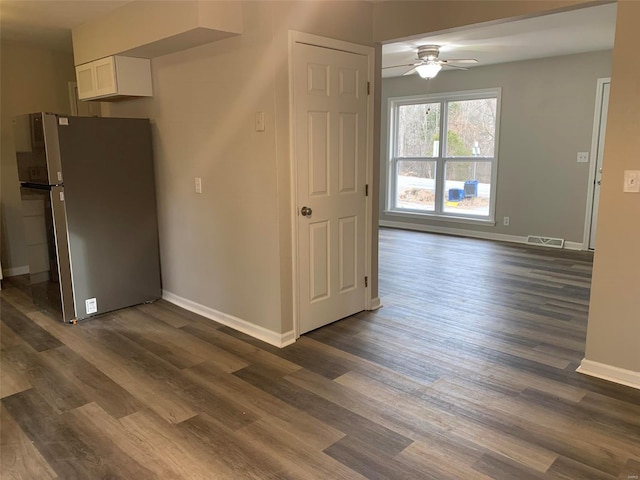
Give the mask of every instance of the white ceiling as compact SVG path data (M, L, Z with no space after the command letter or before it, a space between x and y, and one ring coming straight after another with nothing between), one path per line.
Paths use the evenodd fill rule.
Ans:
M409 40L390 43L383 46L383 66L413 63L416 58L415 51L419 45L433 44L442 46L440 58L475 58L482 65L608 49L613 48L615 27L616 3L610 3L556 14L492 25L482 25L433 34ZM46 47L57 50L71 51L71 29L121 6L131 1L117 0L0 0L0 39ZM408 68L383 69L383 77L399 76L406 72Z
M71 51L71 29L83 23L128 3L128 1L112 0L0 0L0 39L5 40L50 48L56 50Z
M383 46L382 63L383 67L415 63L417 46L424 45L440 45L440 59L469 58L478 59L478 66L522 60L572 54L613 48L617 7L615 2L602 5L532 18L491 25L481 25L432 34L407 40L390 43ZM402 76L410 67L383 69L383 77Z

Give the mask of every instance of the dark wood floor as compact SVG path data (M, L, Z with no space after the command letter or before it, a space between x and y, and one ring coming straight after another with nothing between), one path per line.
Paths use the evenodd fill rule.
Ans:
M363 313L310 333L288 348L277 349L162 301L117 312L73 326L64 326L34 309L17 286L6 281L1 292L1 478L48 479L358 479L637 479L640 474L640 391L574 373L583 356L591 270L590 254L385 229L381 230L380 287L384 309Z

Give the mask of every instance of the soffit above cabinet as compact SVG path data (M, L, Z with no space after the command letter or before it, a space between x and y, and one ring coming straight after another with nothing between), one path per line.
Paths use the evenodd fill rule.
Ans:
M242 2L224 1L220 2L183 0L179 1L148 1L144 0L131 2L96 19L72 29L74 63L78 65L112 55L123 54L136 57L151 58L198 46L242 33Z

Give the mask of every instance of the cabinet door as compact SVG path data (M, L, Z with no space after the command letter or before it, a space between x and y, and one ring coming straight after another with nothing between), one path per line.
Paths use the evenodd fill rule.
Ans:
M95 96L100 96L114 94L117 92L117 84L114 59L113 57L108 57L103 59L97 60L91 63L95 72Z
M95 96L95 71L92 63L87 63L76 67L76 72L78 95L78 99L87 99Z

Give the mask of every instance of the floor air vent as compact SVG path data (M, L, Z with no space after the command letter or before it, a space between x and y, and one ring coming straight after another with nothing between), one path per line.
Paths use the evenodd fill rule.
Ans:
M531 235L527 237L527 244L537 245L550 247L557 248L563 248L564 244L564 239L557 238L553 238L537 236L531 236Z

